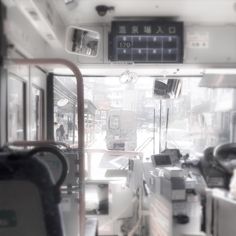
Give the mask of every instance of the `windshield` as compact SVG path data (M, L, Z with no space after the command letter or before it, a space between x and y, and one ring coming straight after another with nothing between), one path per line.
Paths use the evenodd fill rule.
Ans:
M119 129L120 125L119 124L119 118L120 120L119 116L115 115L113 116L111 116L109 120L109 129L115 129L113 130Z
M150 157L153 153L157 153L167 148L178 148L184 154L196 155L202 152L207 147L230 141L234 139L233 133L229 127L233 125L234 109L234 103L235 89L215 89L198 87L202 78L181 78L181 89L177 98L166 97L163 99L154 95L154 82L159 78L149 77L138 77L125 80L119 77L88 77L84 78L85 90L85 138L86 148L93 152L97 152L95 160L91 161L92 169L100 169L90 174L100 178L106 174L108 169L126 170L128 166L128 160L125 153L119 155L114 153L122 151L129 152L141 152L144 157ZM57 77L55 84L54 134L56 140L65 142L72 146L76 146L77 137L76 110L76 100L75 81L70 80L72 84L67 84L69 80L62 77Z

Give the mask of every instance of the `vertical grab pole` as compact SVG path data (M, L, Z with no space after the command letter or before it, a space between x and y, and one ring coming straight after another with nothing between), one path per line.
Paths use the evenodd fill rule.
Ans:
M78 142L79 164L79 187L80 191L79 198L79 207L80 227L80 236L84 236L85 234L85 172L84 167L85 169L84 146L84 95L83 80L81 72L75 64L69 61L64 59L52 58L50 59L46 58L42 58L38 59L11 59L9 60L15 64L22 65L62 65L67 67L74 73L77 83L77 101L78 123Z
M156 110L154 107L153 112L154 112L153 115L153 156L155 153L155 149L156 135Z
M75 107L77 106L73 105L73 126L72 130L73 134L73 146L75 143L75 118L76 116L75 111Z
M161 142L162 128L162 101L160 98L160 105L159 103L160 108L159 113L159 154L161 151L161 145L162 147Z
M169 119L169 107L167 110L166 124L165 137L165 149L167 149L168 139L167 141L168 136L167 138L168 134Z

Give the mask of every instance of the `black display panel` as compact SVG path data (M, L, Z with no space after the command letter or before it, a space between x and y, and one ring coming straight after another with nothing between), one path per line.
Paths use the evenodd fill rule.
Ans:
M109 36L109 60L114 61L126 62L147 63L183 63L183 22L159 21L146 21L142 22L132 21L116 21L112 23L111 32Z
M152 162L154 166L163 166L170 165L172 164L171 159L169 155L161 154L156 154L158 155L153 155L151 156Z

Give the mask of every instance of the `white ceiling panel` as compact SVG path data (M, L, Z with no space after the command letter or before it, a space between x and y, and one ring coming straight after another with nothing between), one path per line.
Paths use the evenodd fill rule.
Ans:
M78 0L77 6L72 8L66 7L64 0L53 0L57 9L67 25L72 24L80 25L80 24L103 23L109 22L115 17L175 17L179 20L189 23L212 24L236 24L236 0L158 0L87 0ZM109 12L103 17L99 17L95 9L96 5L105 5L114 7L114 11Z

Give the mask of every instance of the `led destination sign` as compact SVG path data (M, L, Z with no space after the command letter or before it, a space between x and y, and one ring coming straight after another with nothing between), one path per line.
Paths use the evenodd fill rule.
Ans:
M181 22L159 21L161 22L153 21L149 22L121 21L117 21L112 23L112 27L111 32L109 38L109 60L114 61L123 61L145 63L183 63L183 23Z

